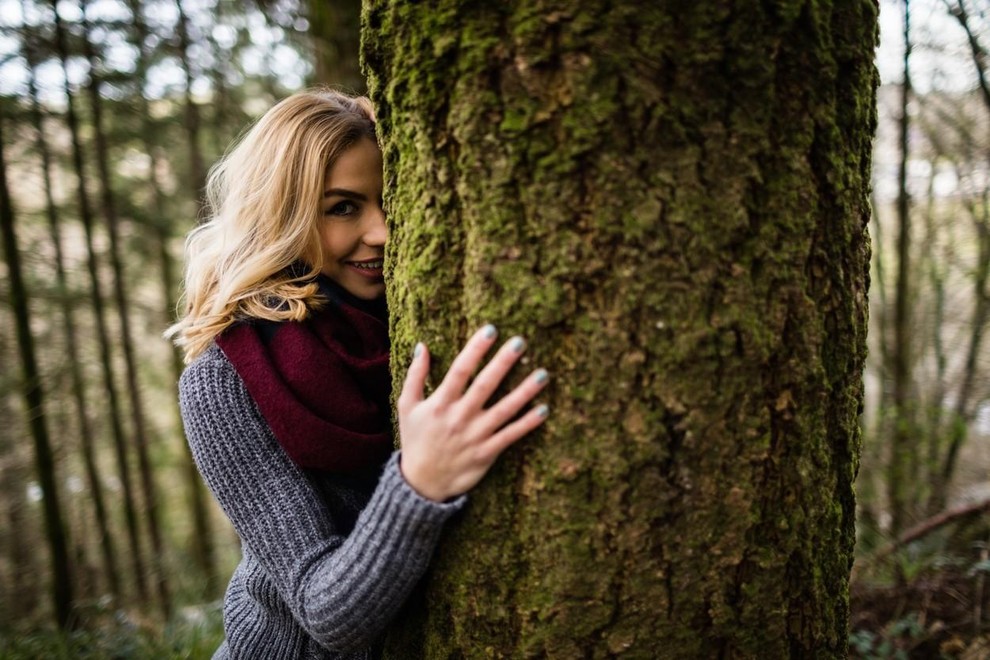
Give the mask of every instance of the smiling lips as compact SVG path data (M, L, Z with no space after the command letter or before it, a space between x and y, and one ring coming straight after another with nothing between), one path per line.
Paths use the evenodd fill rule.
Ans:
M356 273L366 278L374 280L381 280L383 277L383 259L379 258L359 261L349 261L344 263Z

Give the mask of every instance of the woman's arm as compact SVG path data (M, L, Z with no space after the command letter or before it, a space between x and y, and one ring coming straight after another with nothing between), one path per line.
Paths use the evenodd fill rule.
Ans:
M263 566L300 625L323 646L336 651L352 651L369 646L391 621L429 562L444 521L462 504L462 499L446 504L429 501L416 493L399 472L397 455L390 460L370 501L360 515L352 532L345 537L299 468L283 452L258 411L236 371L219 350L212 349L184 372L180 385L180 401L189 444L204 479L239 534L248 551Z

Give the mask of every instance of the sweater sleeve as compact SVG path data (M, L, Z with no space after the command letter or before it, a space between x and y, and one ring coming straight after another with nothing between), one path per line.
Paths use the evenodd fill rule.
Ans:
M391 457L367 506L363 509L351 533L344 537L304 474L281 449L232 365L219 350L212 349L186 369L180 381L180 403L188 441L201 474L246 547L266 571L299 624L322 646L337 652L351 652L370 646L393 618L428 565L445 520L465 503L463 497L449 503L437 503L422 498L408 485L400 473L398 452Z

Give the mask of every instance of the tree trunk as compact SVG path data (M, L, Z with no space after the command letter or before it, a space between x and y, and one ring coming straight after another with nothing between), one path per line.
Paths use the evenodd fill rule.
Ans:
M189 182L198 205L206 182L206 170L199 141L201 120L199 112L199 108L192 95L193 73L189 55L190 41L188 30L188 19L182 6L181 0L174 0L178 12L177 31L179 42L179 57L184 76L184 125L187 136L190 168L189 169Z
M146 46L147 28L138 0L128 0L133 17L134 34L138 56L136 67L136 75L141 84L141 92L138 96L139 112L142 119L142 142L149 159L149 177L148 182L155 214L155 221L151 227L161 272L162 291L164 304L164 319L166 326L172 322L176 303L175 292L177 284L174 277L174 261L169 251L169 242L171 238L165 205L165 196L158 178L159 165L158 150L154 137L155 129L149 104L143 88L146 81L150 54ZM204 486L187 445L183 442L182 452L186 485L193 522L192 554L205 578L205 594L211 597L216 594L221 582L216 562L213 533L210 527ZM174 343L171 347L171 367L176 385L184 366L180 350ZM174 397L177 428L182 426L177 389Z
M949 440L945 459L937 482L940 488L935 502L937 511L944 507L948 499L948 492L958 461L959 453L967 438L970 424L974 421L980 400L974 396L979 374L979 358L985 333L990 316L990 290L987 285L990 280L990 211L987 206L990 201L985 192L979 204L973 204L969 210L977 240L977 258L971 274L974 300L961 380L954 404L948 436Z
M544 396L552 414L545 428L502 457L442 544L425 590L426 608L410 607L390 643L395 657L655 657L659 649L668 657L846 657L849 579L854 534L853 481L858 463L868 275L868 188L874 115L877 8L873 2L748 4L735 10L718 3L552 3L536 0L484 4L452 1L439 8L406 0L372 0L365 8L364 54L384 148L390 218L389 289L394 355L406 357L417 339L430 344L438 376L467 335L485 321L531 339L527 368L549 367L554 379ZM396 357L396 384L402 381L406 359Z
M890 417L891 433L887 480L889 509L891 518L890 533L896 536L908 523L912 501L910 493L917 476L917 457L921 448L915 440L919 437L915 423L915 396L913 390L910 304L911 300L911 232L910 199L907 183L910 126L909 105L912 91L909 65L912 46L910 31L910 8L908 0L904 0L904 39L903 74L899 129L900 162L897 204L898 229L897 244L898 263L895 292L891 378L892 411Z
M92 212L87 185L86 161L83 156L79 122L75 108L75 101L67 74L69 55L66 31L61 19L57 3L53 4L56 45L64 76L64 89L67 101L66 118L72 145L72 161L77 180L77 190L80 218L82 222L86 239L87 265L91 289L91 297L100 352L100 360L109 418L111 425L118 472L123 490L123 502L128 534L130 552L138 595L141 602L147 602L147 591L137 518L127 446L121 419L120 402L116 385L96 250Z
M36 147L41 160L42 178L50 239L53 247L57 286L72 394L84 466L94 509L103 570L109 591L117 599L120 595L119 573L117 569L115 543L111 532L102 483L96 456L94 434L89 420L86 390L79 347L76 335L75 311L70 296L63 252L60 223L52 191L52 171L51 156L45 131L43 111L38 95L36 80L36 61L32 48L25 48L29 67L28 85L32 111L32 119L36 133Z
M357 93L365 93L365 82L359 66L359 45L361 2L357 0L310 0L306 3L309 26L308 33L313 43L315 69L313 83L336 86Z
M44 395L37 362L32 333L26 287L23 281L15 229L15 216L9 193L3 149L2 127L0 129L0 233L10 290L10 305L15 319L16 335L23 379L22 385L25 413L33 442L36 476L42 491L42 504L50 563L53 610L57 624L65 630L73 625L71 609L73 590L67 535L58 492L55 461L47 426Z
M83 45L90 69L88 89L93 128L96 160L100 184L100 194L102 210L107 229L109 258L113 274L113 292L120 330L119 342L124 358L124 368L134 437L133 441L137 454L141 487L152 550L152 571L160 605L167 620L172 607L166 572L164 542L162 536L161 512L149 454L149 441L143 401L137 370L133 336L128 310L129 306L123 262L120 252L120 231L109 164L108 146L102 117L103 111L96 54L90 36L90 27L86 17L88 3L84 0L81 4L83 15Z
M948 448L939 479L940 490L935 505L945 505L949 486L955 471L959 453L968 435L969 425L975 417L977 406L973 405L974 382L978 374L977 366L986 325L990 320L990 242L990 212L987 207L987 191L984 189L982 203L968 209L974 223L978 249L977 261L972 270L973 278L974 306L962 380L954 407L954 417L950 425ZM969 16L962 1L958 0L956 4L947 6L966 33L977 75L978 85L984 107L990 116L990 84L986 69L986 50L973 31Z

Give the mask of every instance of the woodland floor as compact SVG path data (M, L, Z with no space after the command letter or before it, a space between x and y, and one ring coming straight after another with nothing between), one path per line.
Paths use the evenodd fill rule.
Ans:
M958 658L964 660L990 659L990 497L990 436L976 437L964 448L952 503L941 516L927 519L914 528L918 536L905 543L877 542L878 535L861 530L851 588L850 657L868 659Z

